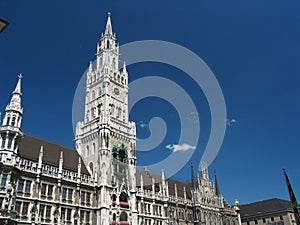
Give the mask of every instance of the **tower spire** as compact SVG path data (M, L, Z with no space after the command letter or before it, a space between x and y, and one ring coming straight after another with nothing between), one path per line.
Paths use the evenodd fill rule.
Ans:
M220 195L220 191L217 178L216 172L214 172L215 180L215 193L218 197Z
M112 35L112 31L111 16L110 18L111 13L109 11L108 13L108 17L106 25L105 34L106 35Z
M286 182L287 187L289 194L291 202L293 207L296 223L298 225L300 225L300 218L298 210L298 204L294 193L290 182L287 174L285 169L283 169L284 174Z
M7 105L6 110L6 111L10 110L14 110L18 112L22 113L21 102L21 95L22 97L21 88L21 81L23 77L21 73L18 76L18 81L16 85L15 90L12 92L12 96L9 104Z
M6 157L10 158L9 164L14 165L17 156L19 143L23 136L23 133L21 129L21 125L23 110L21 106L21 84L22 74L19 74L18 81L14 90L10 101L5 110L4 118L2 122L2 126L0 126L0 151L6 151ZM1 158L2 162L7 162L4 156Z

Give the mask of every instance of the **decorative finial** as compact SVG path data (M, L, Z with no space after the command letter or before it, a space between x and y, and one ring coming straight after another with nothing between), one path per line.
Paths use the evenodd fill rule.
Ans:
M22 79L23 77L21 72L18 76L19 79Z
M110 12L107 13L108 15L109 18L111 15L111 13Z
M239 202L236 198L235 202L235 206L239 206Z

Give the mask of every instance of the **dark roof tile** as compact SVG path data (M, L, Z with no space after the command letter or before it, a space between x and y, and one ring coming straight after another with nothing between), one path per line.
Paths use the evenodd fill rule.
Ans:
M257 202L241 205L240 204L241 213L241 217L250 217L255 216L259 214L261 215L271 213L282 211L291 211L292 209L292 205L290 201L285 200L276 198L271 198L273 199L269 199Z
M73 171L77 172L78 160L80 156L79 155L76 150L69 148L56 144L31 136L25 134L19 145L19 155L23 158L30 159L28 160L38 161L38 158L41 146L43 146L43 163L50 165L57 166L58 168L61 150L63 153L63 168ZM83 162L80 170L85 174L89 174Z

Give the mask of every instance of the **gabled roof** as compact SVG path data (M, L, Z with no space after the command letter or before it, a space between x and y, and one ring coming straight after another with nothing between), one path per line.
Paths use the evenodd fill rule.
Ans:
M276 198L271 198L273 199L269 199L261 201L248 204L240 205L241 213L241 217L249 217L267 214L278 212L287 211L292 211L292 205L290 201L285 200Z
M43 163L45 164L52 165L58 167L60 157L60 153L63 152L63 168L66 169L77 172L78 165L78 161L80 156L76 150L69 148L56 144L31 136L25 134L20 142L19 147L19 155L23 158L35 161L38 161L39 154L41 146L43 146ZM83 162L81 165L81 172L85 174L89 174L89 173Z

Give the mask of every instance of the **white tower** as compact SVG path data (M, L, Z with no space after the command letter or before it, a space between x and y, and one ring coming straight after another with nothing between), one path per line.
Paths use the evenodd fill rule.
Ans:
M136 165L136 158L135 154L136 142L136 133L135 122L128 122L128 74L124 63L122 71L119 71L119 47L116 41L116 36L112 31L112 26L109 12L104 34L101 35L100 43L97 46L97 58L95 64L90 63L86 78L86 87L85 116L84 121L78 123L76 131L76 148L78 152L82 157L90 172L97 179L99 188L99 195L98 203L99 211L97 217L97 224L111 224L112 221L131 221L130 224L136 224L137 214L135 199L136 179L135 181Z
M22 76L21 73L18 77L18 81L14 91L13 91L11 99L5 110L4 119L3 117L2 125L0 128L1 139L0 140L0 146L1 160L3 164L14 166L16 162L16 158L18 153L18 145L20 141L23 136L23 132L20 127L21 127L22 116L23 114L23 110L21 106L21 95L22 97L21 88L21 82Z
M0 163L7 172L8 172L6 180L10 182L6 182L6 196L4 200L4 207L9 210L13 209L15 203L16 195L16 186L19 170L15 167L18 162L18 147L19 143L23 136L23 132L21 129L21 124L23 112L21 105L21 95L22 97L21 88L21 82L22 76L21 73L18 77L18 81L14 91L13 91L11 99L5 110L4 118L0 127Z

